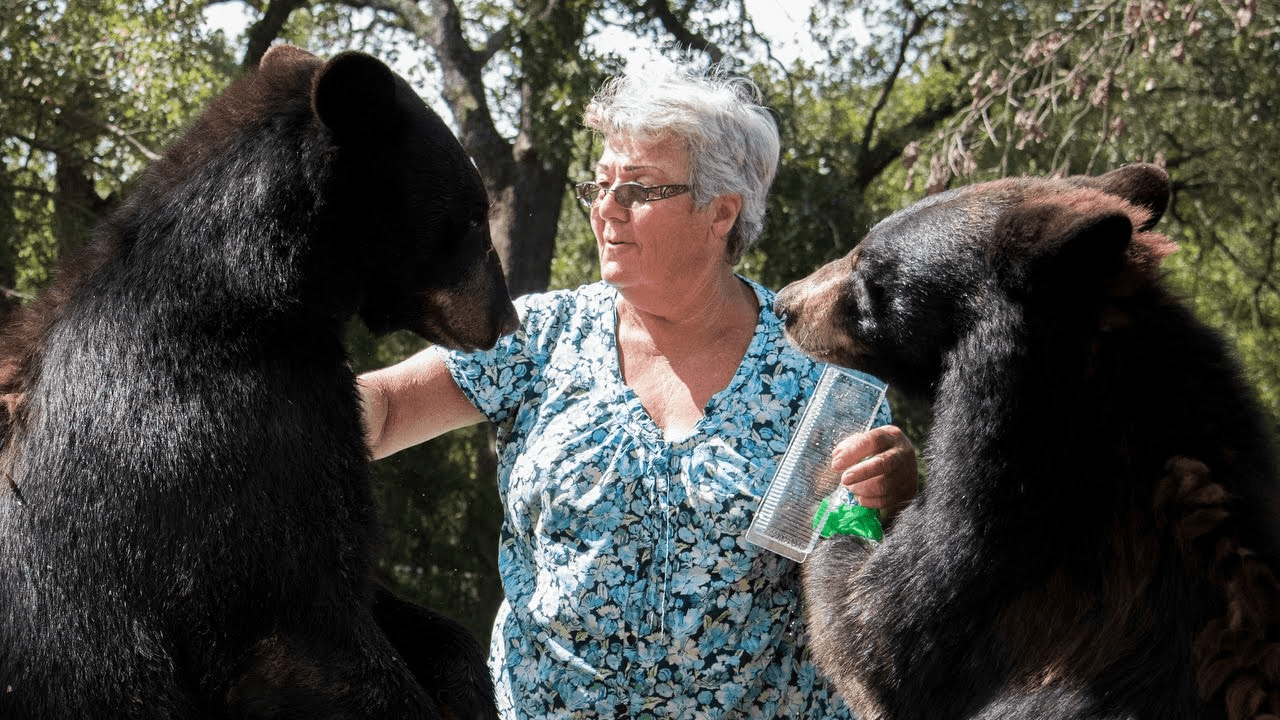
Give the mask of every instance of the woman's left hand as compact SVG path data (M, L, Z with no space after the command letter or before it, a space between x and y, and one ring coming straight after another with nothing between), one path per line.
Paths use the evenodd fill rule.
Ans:
M842 483L856 496L859 503L866 507L882 509L882 518L887 519L908 504L918 492L918 473L915 447L898 426L886 425L846 437L833 450L831 464L832 469L840 474Z

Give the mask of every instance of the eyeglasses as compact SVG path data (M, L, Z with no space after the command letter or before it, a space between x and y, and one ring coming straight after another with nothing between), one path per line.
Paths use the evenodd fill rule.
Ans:
M674 184L667 185L647 186L634 182L621 183L613 187L608 187L595 182L583 182L575 186L577 198L587 207L591 207L607 193L613 193L615 201L624 208L628 209L650 202L677 196L691 191L691 186Z

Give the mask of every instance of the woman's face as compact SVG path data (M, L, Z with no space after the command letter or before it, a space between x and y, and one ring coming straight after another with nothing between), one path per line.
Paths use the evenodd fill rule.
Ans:
M606 193L592 206L591 219L599 253L602 279L623 290L646 288L661 291L687 291L701 278L713 273L731 271L725 259L726 236L736 217L736 199L719 198L704 210L695 210L690 192L637 205L629 209L619 205L612 193ZM624 137L609 137L596 167L595 181L608 189L629 181L648 186L689 183L689 161L684 149L672 137L640 140Z

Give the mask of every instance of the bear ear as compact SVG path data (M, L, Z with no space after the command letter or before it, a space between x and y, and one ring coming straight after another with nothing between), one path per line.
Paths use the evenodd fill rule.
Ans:
M1089 184L1103 192L1123 198L1131 204L1149 210L1151 216L1137 229L1141 231L1150 230L1159 220L1167 208L1170 196L1170 182L1167 172L1154 164L1140 163L1122 167L1093 179Z
M1127 249L1133 237L1133 226L1127 214L1119 211L1114 211L1063 218L1062 233L1057 249L1048 259L1056 275L1070 278L1108 277L1121 269L1126 261Z
M259 61L258 68L263 70L311 62L318 62L314 55L298 47L285 44L277 44L269 47Z
M1045 202L1011 208L1002 219L996 231L997 241L1008 253L1005 258L1015 276L1020 275L1035 284L1088 284L1090 279L1105 278L1120 270L1125 263L1127 250L1133 236L1133 227L1128 215L1119 209L1097 209L1085 211L1073 207Z
M327 61L313 79L312 92L313 109L322 122L333 131L339 142L372 142L384 139L387 133L394 129L399 119L399 109L396 99L396 76L384 63L366 54L355 52L344 52Z

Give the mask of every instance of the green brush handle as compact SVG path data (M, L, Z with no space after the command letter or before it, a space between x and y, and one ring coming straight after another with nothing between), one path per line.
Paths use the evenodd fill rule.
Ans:
M883 532L878 510L865 507L855 503L844 503L830 512L826 517L820 532L821 537L828 538L834 535L853 535L878 542L883 538ZM822 517L831 501L828 497L822 501L814 518L814 528L819 523L818 518Z

